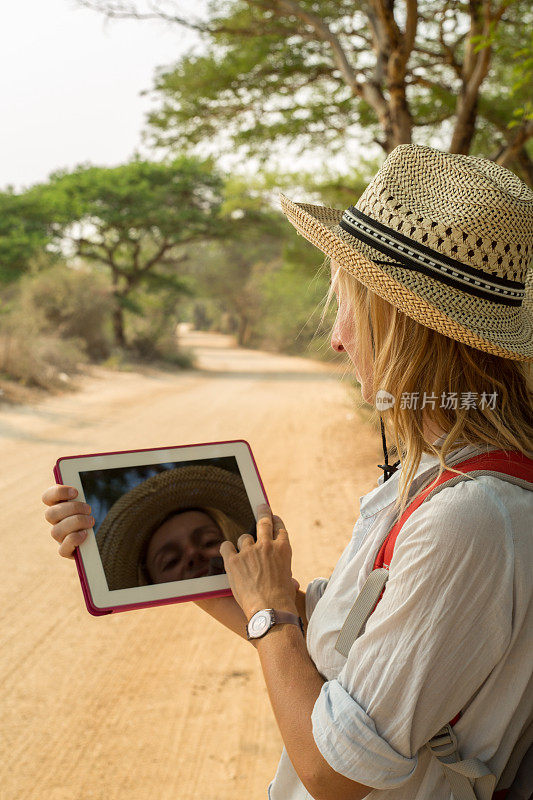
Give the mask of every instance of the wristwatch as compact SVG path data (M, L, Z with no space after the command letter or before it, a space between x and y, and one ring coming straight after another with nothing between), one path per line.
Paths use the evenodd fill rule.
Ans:
M273 625L283 623L289 623L299 625L303 635L304 633L303 621L300 616L285 611L281 611L269 608L257 611L249 620L246 627L247 637L248 640L262 637L270 630Z

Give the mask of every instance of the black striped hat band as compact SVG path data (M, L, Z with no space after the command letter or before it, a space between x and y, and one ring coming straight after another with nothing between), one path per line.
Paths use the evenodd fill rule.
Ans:
M396 264L387 261L371 260L378 265L396 265L422 274L467 293L500 304L510 306L521 306L525 291L525 283L510 280L483 272L438 252L369 217L352 206L344 212L339 224L341 228L358 240L387 256L394 259Z

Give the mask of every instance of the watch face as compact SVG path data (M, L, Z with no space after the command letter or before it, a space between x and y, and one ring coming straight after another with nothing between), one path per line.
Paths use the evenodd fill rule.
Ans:
M271 621L271 614L267 611L259 611L251 618L249 625L249 636L252 638L261 636L270 627Z

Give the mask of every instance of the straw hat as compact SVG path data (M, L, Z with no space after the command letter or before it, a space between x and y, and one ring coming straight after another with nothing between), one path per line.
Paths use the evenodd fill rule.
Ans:
M139 562L153 532L171 512L206 506L222 511L246 532L255 531L255 520L242 479L236 474L212 465L194 465L166 470L146 480L118 499L111 508L96 533L96 539L110 591L146 584Z
M423 325L480 350L519 361L533 361L533 267L530 263L533 252L533 192L510 171L484 158L447 153L425 146L406 144L394 148L355 206L343 210L295 202L280 194L281 208L297 231L371 290Z

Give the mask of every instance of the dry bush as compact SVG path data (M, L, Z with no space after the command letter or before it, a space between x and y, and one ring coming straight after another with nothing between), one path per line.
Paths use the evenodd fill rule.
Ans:
M2 311L0 315L0 373L25 385L51 389L68 384L71 375L77 372L80 365L88 360L100 360L108 356L111 350L111 313L112 301L105 279L88 271L74 270L60 264L25 276L17 284L4 291Z
M27 277L20 284L19 307L29 315L38 315L42 331L50 335L66 340L75 340L80 343L83 351L90 360L101 361L109 356L113 347L111 318L113 306L113 300L109 282L104 276L93 270L85 269L74 269L61 264Z
M19 308L0 317L0 372L7 377L15 380L27 386L35 386L49 390L66 385L70 380L70 375L77 371L80 364L86 361L82 343L76 339L63 340L54 335L43 333L38 319L39 315L30 317Z

